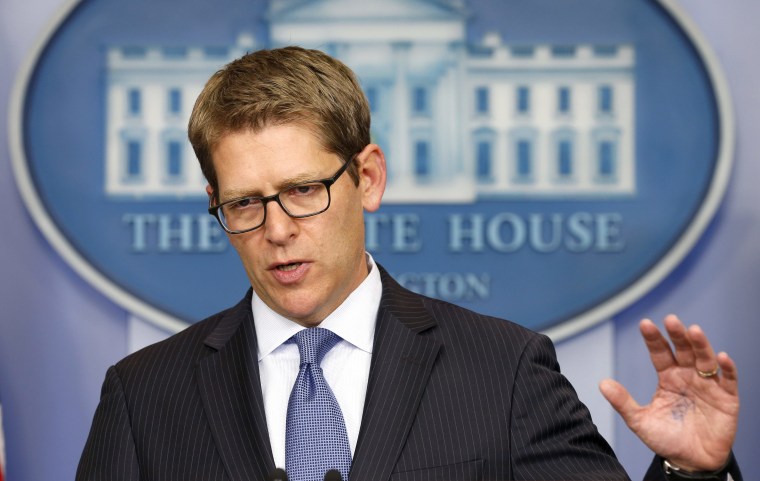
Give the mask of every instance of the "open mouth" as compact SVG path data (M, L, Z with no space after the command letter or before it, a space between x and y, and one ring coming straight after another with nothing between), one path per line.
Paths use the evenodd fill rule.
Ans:
M298 268L302 263L298 262L295 263L285 264L277 266L277 270L285 272L292 271Z

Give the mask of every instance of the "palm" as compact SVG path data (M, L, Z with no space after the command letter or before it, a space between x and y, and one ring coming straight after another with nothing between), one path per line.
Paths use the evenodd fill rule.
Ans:
M658 387L649 405L639 406L621 385L613 381L604 381L601 387L604 395L621 415L634 433L653 451L677 465L690 470L714 470L720 468L728 459L737 427L739 405L735 365L725 353L716 356L702 331L694 327L687 331L674 315L666 318L666 328L675 348L671 350L670 345L651 321L642 321L641 329L659 379ZM698 374L698 369L709 372L717 365L721 367L722 374L704 378Z

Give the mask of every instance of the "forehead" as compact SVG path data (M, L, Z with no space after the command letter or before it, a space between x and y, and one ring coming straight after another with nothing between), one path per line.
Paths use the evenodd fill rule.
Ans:
M268 127L256 132L246 130L232 133L222 136L211 154L216 173L220 198L226 199L248 195L268 195L279 190L285 186L295 183L327 177L341 164L337 155L329 152L323 147L314 133L300 125L288 124Z

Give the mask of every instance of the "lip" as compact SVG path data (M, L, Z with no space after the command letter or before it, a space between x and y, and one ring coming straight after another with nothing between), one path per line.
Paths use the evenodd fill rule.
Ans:
M283 285L293 285L303 280L310 268L311 264L310 262L302 260L288 260L288 261L273 263L266 269L271 273L277 282ZM296 267L290 270L281 270L279 267L292 264L298 264Z

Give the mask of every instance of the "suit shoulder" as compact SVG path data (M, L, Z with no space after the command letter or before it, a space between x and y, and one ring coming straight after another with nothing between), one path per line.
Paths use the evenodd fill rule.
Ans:
M516 383L521 373L543 372L553 376L560 373L553 343L547 336L505 319L478 313L466 308L444 301L423 297L421 300L431 318L435 320L435 326L422 334L435 338L441 344L440 361L451 370L466 373L463 377L477 379L483 376L487 379L501 379L506 387ZM473 390L480 387L470 384Z
M205 342L211 337L218 334L229 336L246 317L246 312L250 312L250 298L248 296L236 305L212 315L163 340L145 347L127 356L115 364L115 369L122 375L135 371L142 371L152 368L156 369L173 365L192 365L198 359L210 351Z
M401 318L406 318L405 324L409 326L414 325L414 329L423 329L427 326L435 325L436 329L431 330L432 336L442 336L454 344L470 343L481 344L495 344L507 342L512 350L521 350L532 341L541 340L545 342L547 337L509 320L482 314L449 302L429 297L413 292L402 286L380 265L380 272L384 290L382 305Z
M431 315L435 318L440 328L459 332L464 331L474 332L480 335L486 335L498 337L508 337L514 341L528 342L543 335L510 320L493 316L482 314L446 301L425 297L423 301Z

